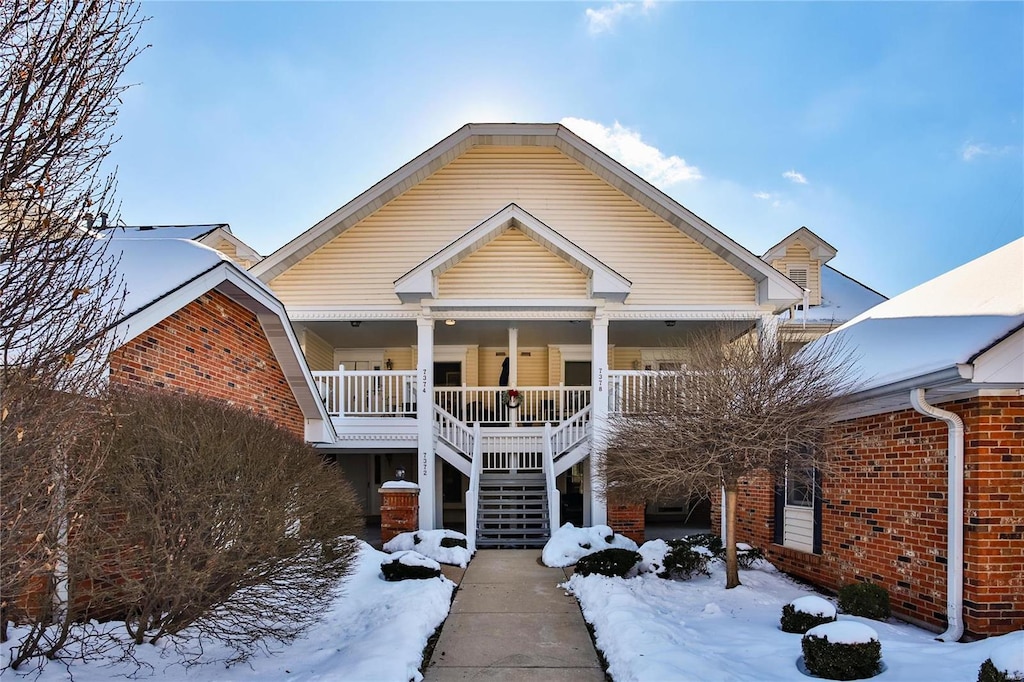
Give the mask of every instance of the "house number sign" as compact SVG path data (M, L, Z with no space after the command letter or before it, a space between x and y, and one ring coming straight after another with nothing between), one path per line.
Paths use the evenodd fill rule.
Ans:
M425 396L428 392L427 387L427 370L425 367L422 371L421 384L422 388L422 392Z
M597 385L597 392L603 392L604 372L602 367L597 367L597 376L598 380Z

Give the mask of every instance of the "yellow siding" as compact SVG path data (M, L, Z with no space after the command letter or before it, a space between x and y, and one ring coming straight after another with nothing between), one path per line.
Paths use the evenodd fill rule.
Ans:
M410 370L415 369L415 362L411 347L393 347L385 349L385 358L392 360L393 366L393 370Z
M554 148L541 147L479 147L470 150L330 242L269 283L279 298L288 305L375 304L398 303L392 282L512 201L634 283L627 303L733 304L754 302L755 292L752 280Z
M328 371L334 369L333 364L334 349L331 345L309 329L303 329L300 346L305 357L310 370L317 371Z
M507 354L506 348L481 347L479 350L479 368L478 385L485 386L498 386L501 371L501 365ZM499 357L498 353L503 353Z
M468 349L463 367L463 383L468 386L480 386L479 379L480 349L474 346Z
M517 386L548 386L548 354L546 348L531 347L519 349ZM529 352L529 357L523 354Z
M234 244L222 238L214 248L230 258L231 259L245 269L249 268L253 265L253 261L247 258L244 258L239 255Z
M587 298L588 277L514 227L513 227L439 277L439 297L447 298Z
M807 267L808 277L809 301L810 305L821 305L821 296L820 261L811 259L810 251L797 240L788 246L784 257L772 261L772 266L788 276L788 269L790 265Z
M563 366L561 352L557 346L548 346L548 375L551 385L560 385L563 381Z
M618 370L635 370L634 362L638 363L638 365L642 370L641 359L641 352L639 347L615 347L615 354L614 363L610 363L611 369Z

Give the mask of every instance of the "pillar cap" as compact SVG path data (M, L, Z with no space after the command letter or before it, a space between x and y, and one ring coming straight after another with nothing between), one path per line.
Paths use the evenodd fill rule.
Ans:
M384 481L379 490L380 492L389 491L404 491L411 492L420 490L420 486L414 482L402 480Z

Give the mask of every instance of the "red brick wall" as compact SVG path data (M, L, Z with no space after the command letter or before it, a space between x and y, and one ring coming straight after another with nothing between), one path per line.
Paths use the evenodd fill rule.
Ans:
M614 532L629 538L641 546L645 541L645 515L646 505L642 503L636 504L622 504L609 502L607 508L608 524Z
M304 418L255 314L216 291L210 291L134 338L110 355L111 380L125 385L163 388L194 393L229 402L267 416L304 439Z
M771 560L783 570L831 589L859 579L879 583L890 591L894 613L939 628L946 626L946 467L947 431L945 423L907 410L846 421L836 425L838 439L832 473L823 479L822 554L815 556L773 545L773 486L764 478L745 486L738 505L737 539L768 549ZM1024 398L982 397L940 406L959 414L965 423L965 623L968 634L989 635L1024 628L1024 417ZM713 502L713 526L720 528L718 501Z

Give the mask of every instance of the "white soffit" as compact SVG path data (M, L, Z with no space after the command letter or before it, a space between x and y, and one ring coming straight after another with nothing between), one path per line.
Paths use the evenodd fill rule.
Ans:
M395 282L395 292L404 303L416 302L434 296L436 278L511 228L516 227L533 240L589 277L591 296L621 303L629 293L631 285L630 281L514 203L511 203L411 270Z

